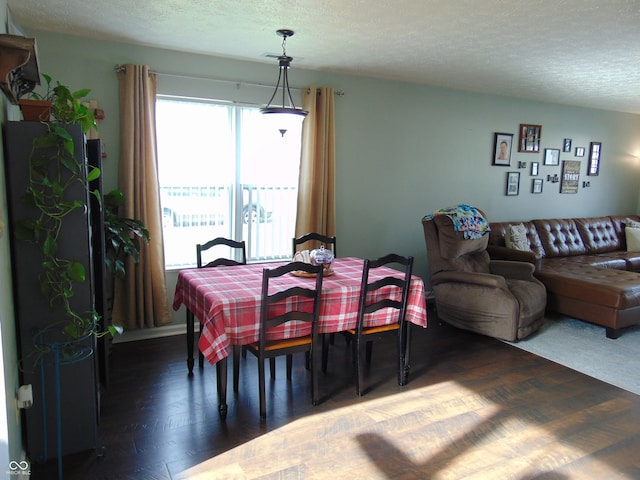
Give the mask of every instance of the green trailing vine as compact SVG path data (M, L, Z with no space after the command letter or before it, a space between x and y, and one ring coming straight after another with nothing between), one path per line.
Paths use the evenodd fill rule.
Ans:
M25 199L26 203L35 208L38 213L36 217L24 221L17 227L16 238L38 244L41 248L42 257L41 270L38 276L41 293L48 299L52 309L60 307L64 313L64 319L59 322L63 333L72 338L78 338L96 329L99 316L96 312L76 312L71 308L70 301L74 293L74 282L86 282L86 273L83 264L77 261L60 257L58 250L58 239L66 217L74 211L85 208L85 202L78 200L66 200L66 193L76 182L87 188L88 182L100 177L100 170L92 167L84 177L82 167L74 157L74 144L72 138L61 124L46 123L47 132L34 140L29 161L29 179ZM99 196L98 192L91 193Z
M87 208L86 202L79 200L66 200L68 190L79 183L84 189L88 189L89 182L98 178L102 172L91 166L86 173L74 156L75 146L72 137L65 128L65 124L78 124L85 134L92 128L97 128L93 112L79 101L91 91L87 88L74 92L58 82L53 83L50 76L43 74L48 89L44 95L32 93L32 98L51 101L53 122L43 122L47 131L34 139L29 159L29 178L25 198L26 203L34 208L37 213L33 218L21 222L16 228L16 238L39 245L42 255L41 269L38 278L41 293L48 299L52 310L61 309L64 317L50 324L46 328L57 328L68 338L77 339L89 334L100 335L122 333L122 327L109 325L107 331L99 331L100 316L96 311L76 312L71 305L75 284L86 281L87 273L82 263L59 255L58 240L66 219L72 212ZM91 191L93 195L102 203L99 191Z

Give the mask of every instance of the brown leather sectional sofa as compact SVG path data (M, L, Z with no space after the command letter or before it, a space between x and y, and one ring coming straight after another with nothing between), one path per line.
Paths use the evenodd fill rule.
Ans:
M502 259L526 261L535 264L535 275L547 288L547 309L605 327L607 338L617 338L623 328L640 323L640 252L627 252L624 228L628 218L640 222L640 217L634 215L585 218L540 219L523 222L492 222L488 250L492 259ZM528 251L506 247L505 239L510 233L510 226L521 224L525 226Z

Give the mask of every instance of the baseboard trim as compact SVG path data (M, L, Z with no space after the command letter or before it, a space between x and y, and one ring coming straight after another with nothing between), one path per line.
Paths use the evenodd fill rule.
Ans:
M117 335L113 337L113 344L144 340L155 338L178 335L185 334L186 332L186 324L172 324L166 326L133 330L127 331L125 330L122 335Z

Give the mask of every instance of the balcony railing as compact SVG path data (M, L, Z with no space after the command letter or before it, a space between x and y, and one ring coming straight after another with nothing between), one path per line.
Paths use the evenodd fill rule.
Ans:
M219 236L244 240L247 244L247 257L250 262L291 259L291 239L294 235L297 200L297 187L259 187L243 185L237 190L229 185L225 186L187 187L181 186L161 187L165 248L165 260L166 268L178 268L195 266L195 245Z

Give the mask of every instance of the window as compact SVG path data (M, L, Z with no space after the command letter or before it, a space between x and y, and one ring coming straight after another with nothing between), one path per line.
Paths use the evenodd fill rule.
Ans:
M246 241L248 262L291 258L291 239L294 235L297 200L297 189L300 155L301 126L287 131L285 135L268 126L258 108L225 103L180 98L158 97L156 104L158 159L165 251L165 265L167 269L195 266L195 245L220 236Z

